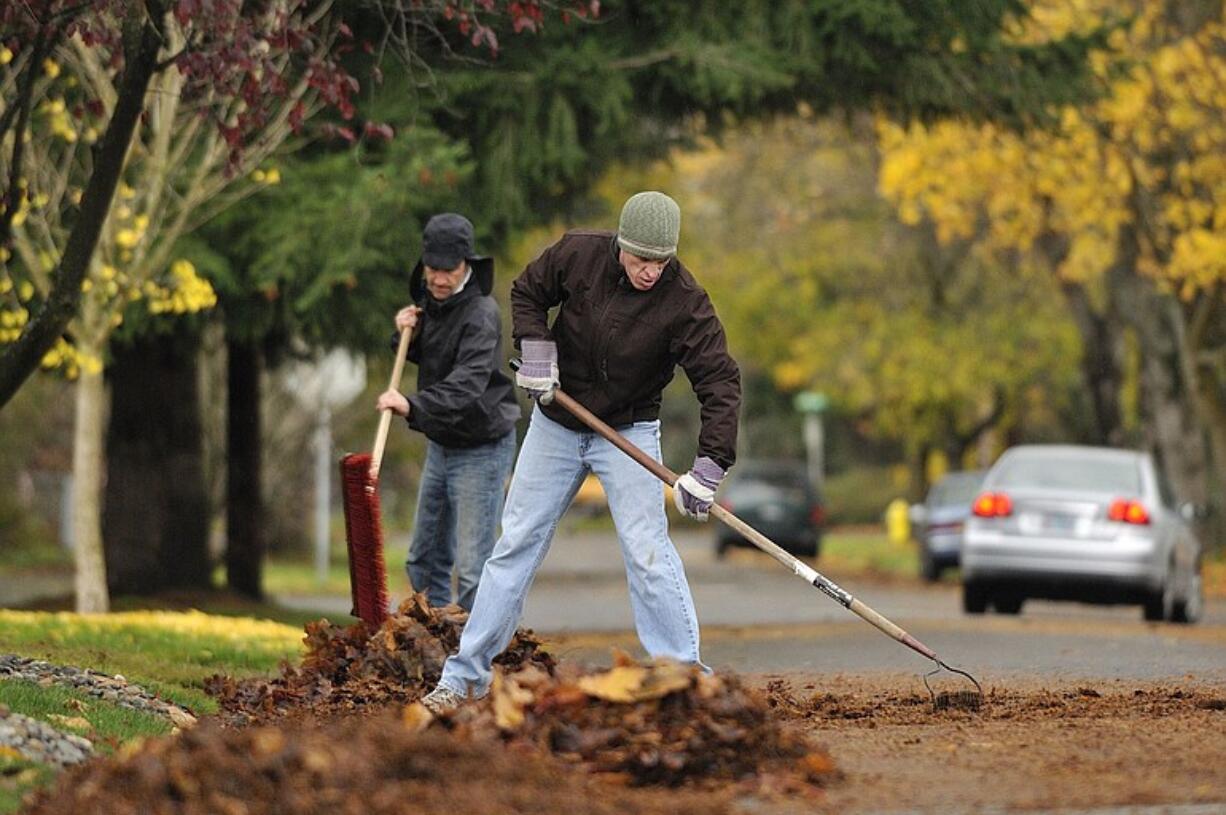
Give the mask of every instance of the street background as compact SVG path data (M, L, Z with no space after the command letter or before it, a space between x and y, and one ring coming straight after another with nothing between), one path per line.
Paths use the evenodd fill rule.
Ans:
M1020 617L964 615L959 585L951 579L932 586L906 574L830 574L826 576L933 648L944 660L985 678L1006 680L1010 676L1117 679L1197 679L1226 684L1226 601L1210 599L1203 622L1195 627L1144 623L1137 605L1111 607L1040 601L1028 601ZM748 548L734 550L724 559L716 558L711 529L686 529L671 535L685 564L702 630L704 659L713 667L748 673L801 672L817 677L849 672L922 673L931 667L927 660L884 635L762 553ZM562 656L608 665L611 647L639 654L619 546L614 532L567 530L565 523L546 557L527 599L522 624L548 639ZM299 609L346 615L351 605L344 595L281 594L279 601ZM400 562L387 563L394 604L403 598L407 583ZM392 552L403 552L408 539L389 542ZM865 534L866 545L876 545L880 537Z

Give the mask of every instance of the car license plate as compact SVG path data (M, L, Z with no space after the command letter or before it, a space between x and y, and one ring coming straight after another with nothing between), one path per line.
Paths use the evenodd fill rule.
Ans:
M762 509L762 515L765 521L778 521L784 517L785 511L782 506L775 504L765 504Z
M1077 516L1061 514L1052 514L1043 516L1043 525L1044 529L1055 532L1068 532L1073 530L1076 526Z
M1080 532L1080 526L1077 516L1062 514L1049 514L1032 512L1019 515L1018 520L1018 530L1025 535L1054 534L1064 534Z

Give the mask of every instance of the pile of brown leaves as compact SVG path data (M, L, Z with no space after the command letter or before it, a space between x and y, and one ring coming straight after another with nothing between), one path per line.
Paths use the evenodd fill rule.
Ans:
M636 789L606 784L547 756L508 749L500 744L465 741L436 728L424 733L411 733L387 710L381 716L336 718L321 725L282 721L276 726L224 728L211 721L178 736L155 739L63 773L53 788L31 794L24 815L63 815L67 813L107 813L111 815L275 815L484 815L513 812L558 815L582 812L597 815L724 815L730 811L727 792Z
M218 699L224 721L237 725L259 723L287 716L368 713L391 704L403 704L421 697L437 684L446 657L456 650L468 614L456 605L432 608L420 593L407 598L376 631L361 622L342 627L323 620L306 625L307 653L300 667L283 664L280 676L271 680L256 679L238 680L220 674L206 679L206 691ZM531 664L548 674L554 670L554 659L541 649L541 642L529 630L518 630L505 652L495 662L511 673Z
M479 739L497 734L512 744L527 744L600 773L614 774L635 785L667 785L759 779L763 775L821 784L838 775L828 753L781 729L762 694L744 686L736 675L705 675L698 668L664 660L642 665L619 653L611 670L588 674L576 666L562 665L553 676L532 667L513 674L498 674L489 697L445 715L443 723L462 737ZM425 729L434 719L418 704L404 709L405 724L411 729Z
M436 684L446 657L456 649L467 615L457 607L431 608L421 594L410 598L376 631L360 623L343 628L323 621L306 626L308 652L300 667L283 666L280 677L264 681L212 677L207 688L219 698L223 723L247 726L298 719L325 720L338 714L363 713L373 715L391 705L404 705L400 730L452 738L462 742L492 746L504 741L508 750L555 756L565 762L635 786L723 785L743 780L785 791L823 783L838 775L828 754L783 730L763 695L747 687L734 675L707 675L697 668L663 660L642 665L619 653L611 670L594 672L574 664L557 665L530 632L519 631L505 653L497 659L494 685L488 697L465 705L438 720L415 701Z

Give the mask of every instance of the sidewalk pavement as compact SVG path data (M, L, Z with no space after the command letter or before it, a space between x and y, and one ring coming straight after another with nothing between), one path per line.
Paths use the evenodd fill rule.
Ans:
M58 572L14 575L0 575L0 608L23 607L40 600L63 597L72 594L74 590L73 577L71 573L59 573Z

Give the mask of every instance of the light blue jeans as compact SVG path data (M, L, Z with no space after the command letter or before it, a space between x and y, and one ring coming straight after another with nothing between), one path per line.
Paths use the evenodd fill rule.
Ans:
M503 532L484 568L472 613L462 633L459 651L445 662L440 684L461 695L484 696L492 680L492 662L508 645L520 620L528 589L550 545L557 524L590 469L604 488L622 549L634 619L640 641L648 654L699 665L699 626L683 564L668 534L662 484L655 476L597 434L569 430L535 410L514 471L502 521ZM655 459L660 460L659 421L649 421L618 429L624 436Z
M452 602L452 571L456 570L458 590L456 602L467 610L471 610L484 565L494 547L505 487L515 455L515 434L512 430L498 440L472 448L447 447L429 440L418 496L413 534L405 567L413 590L425 592L431 605L441 606Z

